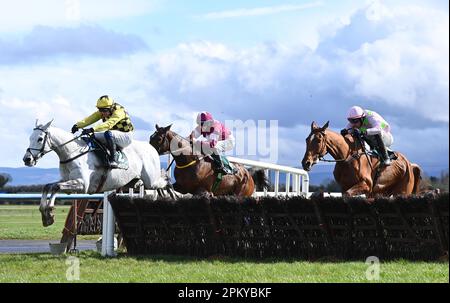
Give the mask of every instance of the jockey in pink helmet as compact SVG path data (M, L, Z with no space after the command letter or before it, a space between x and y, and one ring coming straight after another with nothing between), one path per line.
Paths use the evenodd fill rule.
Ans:
M349 109L347 117L348 123L346 127L340 132L344 136L352 130L358 129L372 148L375 147L382 158L383 164L387 166L391 164L387 150L387 147L391 146L394 140L391 132L390 125L386 122L382 116L375 112L370 110L365 110L358 106L354 106Z
M230 131L226 128L224 124L214 119L212 115L208 112L202 112L197 115L196 123L197 121L197 126L190 135L190 139L194 141L200 141L202 146L202 151L211 156L215 164L218 171L226 174L231 173L224 165L222 161L221 154L234 148L235 140ZM203 136L204 140L197 140L196 139Z

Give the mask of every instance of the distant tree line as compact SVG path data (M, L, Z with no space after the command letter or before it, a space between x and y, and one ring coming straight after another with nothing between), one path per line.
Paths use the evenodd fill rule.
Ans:
M12 182L12 177L8 174L4 173L0 173L0 191L6 193L35 193L42 192L42 189L44 185L40 184L34 185L27 185L9 186L6 184Z
M1 173L0 176L0 188L3 188L7 183L12 181L12 177L8 174L5 173Z
M433 176L423 176L422 182L422 186L420 186L424 189L439 189L443 192L448 192L449 190L449 172L441 172L441 174L439 177Z

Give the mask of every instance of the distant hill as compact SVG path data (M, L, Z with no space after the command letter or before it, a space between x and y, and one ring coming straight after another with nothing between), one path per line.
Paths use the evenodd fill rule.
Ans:
M32 167L33 168L26 167L14 168L0 167L0 173L6 173L12 176L12 182L7 184L12 186L21 185L25 185L44 184L59 181L59 168L51 168L47 169ZM326 183L333 178L333 173L334 165L319 165L313 166L313 170L309 174L311 185L319 185L325 182ZM428 167L424 167L425 173L429 176L440 176L442 171L448 172L448 168ZM167 167L167 162L160 162L163 168ZM281 176L280 181L282 185L285 181L284 176ZM274 177L270 176L273 182Z
M60 177L58 168L51 168L47 169L32 167L34 168L24 167L18 168L14 168L0 167L0 173L6 173L12 176L12 182L7 184L12 186L23 185L45 184L58 181ZM333 166L317 166L310 174L310 184L319 185L323 182L334 177L332 175ZM280 183L283 184L285 181L283 175L280 179ZM167 162L161 162L162 167L167 167Z
M6 185L16 186L17 185L25 185L44 184L58 181L60 177L58 168L51 168L47 169L32 167L10 168L0 167L0 173L6 173L12 176L12 181Z

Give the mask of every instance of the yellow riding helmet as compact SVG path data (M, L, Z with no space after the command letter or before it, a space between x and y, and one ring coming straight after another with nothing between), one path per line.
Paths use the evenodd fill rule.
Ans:
M114 104L114 100L108 96L106 94L105 96L101 96L97 101L97 103L96 107L99 108L109 108Z

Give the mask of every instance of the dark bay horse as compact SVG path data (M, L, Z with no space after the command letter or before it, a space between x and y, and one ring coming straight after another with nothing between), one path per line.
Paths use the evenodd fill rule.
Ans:
M381 166L378 158L364 153L362 145L351 135L343 136L328 129L329 121L321 128L314 121L311 125L311 132L306 139L306 151L302 161L302 165L305 170L310 171L313 165L317 163L328 153L335 159L336 163L333 173L336 181L340 184L343 194L351 196L363 194L369 197L377 195L405 195L418 193L421 171L419 165L410 163L405 156L395 151L397 158L390 166Z
M171 126L163 127L156 125L156 129L155 133L151 135L149 142L156 149L160 155L171 153L174 159L176 166L174 170L174 176L176 181L173 185L175 190L184 194L188 193L195 194L199 194L210 193L214 195L224 195L251 196L255 190L255 186L264 188L268 186L268 181L263 170L256 170L251 173L243 166L239 164L234 164L238 173L231 175L224 175L219 183L217 179L217 173L215 173L213 164L207 157L193 153L191 141L181 136L170 130Z

